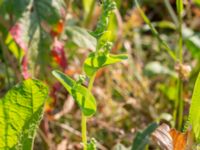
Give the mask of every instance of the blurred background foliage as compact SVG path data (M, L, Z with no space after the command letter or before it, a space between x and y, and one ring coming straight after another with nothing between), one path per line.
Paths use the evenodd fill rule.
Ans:
M101 13L100 0L32 0L0 0L0 96L2 97L12 86L25 78L33 77L44 81L50 88L49 98L45 110L45 114L36 138L34 149L54 149L61 150L67 149L76 150L81 149L80 123L81 115L79 110L72 98L56 80L51 74L51 70L58 69L75 78L81 73L83 62L89 52L95 49L96 41L91 37L90 32L97 26L97 20ZM88 121L88 128L89 136L98 139L98 146L101 150L123 148L130 146L137 132L144 129L152 122L165 122L173 126L173 107L176 96L177 73L175 68L176 64L173 61L163 49L157 38L153 36L149 28L144 22L136 8L133 0L116 0L117 8L111 16L108 29L112 32L111 38L114 43L112 53L127 53L129 57L128 61L100 70L97 74L93 91L98 103L98 111L96 115ZM192 70L191 74L184 82L184 87L183 91L185 104L183 113L188 114L188 109L195 80L200 69L200 0L185 0L183 32L184 40L183 54L184 64L191 66ZM140 5L158 31L163 39L169 43L171 48L176 52L178 45L178 34L176 30L178 25L175 0L140 0ZM150 148L155 148L151 144ZM187 119L185 114L184 120ZM119 143L123 143L120 147Z

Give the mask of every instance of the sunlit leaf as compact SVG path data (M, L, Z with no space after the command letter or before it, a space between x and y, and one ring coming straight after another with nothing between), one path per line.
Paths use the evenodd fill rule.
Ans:
M95 99L89 90L83 86L77 83L72 79L66 75L61 72L57 71L52 71L53 75L59 80L66 89L73 97L74 99L77 103L81 109L85 116L92 116L96 111L96 101Z
M189 125L192 125L192 129L196 139L199 144L200 142L200 72L199 74L195 83L195 84L192 97L190 109L189 116Z
M31 80L29 79L17 85L8 92L5 96L5 97L0 100L0 149L2 150L6 150L10 149L15 150L31 150L32 148L32 143L35 135L35 131L38 126L42 116L44 103L46 98L47 98L48 92L47 87L43 84L40 82L36 80Z
M10 34L8 34L8 35L5 42L7 45L12 54L16 57L17 61L18 59L20 63L22 59L22 58L24 55L24 51L18 47L14 40Z
M124 60L125 60L129 57L125 54L121 54L117 55L107 54L102 53L101 55L96 55L95 53L91 53L85 61L84 64L84 70L86 74L90 77L97 72L97 70L108 65L123 61Z

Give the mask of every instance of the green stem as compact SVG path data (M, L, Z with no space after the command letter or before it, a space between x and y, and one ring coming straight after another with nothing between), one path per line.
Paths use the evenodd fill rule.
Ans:
M96 0L93 0L93 1L90 7L90 11L89 11L87 16L85 20L84 26L86 26L86 28L89 24L92 18L92 16L95 6Z
M82 119L81 123L82 133L82 141L84 145L84 150L87 150L87 117L83 115L85 114L82 113Z
M179 109L178 115L179 113L178 124L178 129L181 130L183 121L183 115L184 105L183 101L182 96L183 83L181 79L179 79L178 86L178 92L179 106L178 111Z
M182 95L183 89L183 82L180 76L179 75L178 86L178 90L177 88L178 92L178 121L177 119L178 123L178 129L181 130L183 121L183 115L184 107L184 103ZM183 42L182 27L182 16L180 11L178 11L179 27L178 29L179 35L178 55L180 66L183 62Z
M82 113L81 123L82 135L82 141L84 145L84 150L87 150L87 117ZM90 79L88 87L88 90L91 91L92 89L96 74L94 74Z

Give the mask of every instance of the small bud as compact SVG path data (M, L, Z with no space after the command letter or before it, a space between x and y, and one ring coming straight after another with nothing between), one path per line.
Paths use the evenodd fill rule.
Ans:
M178 72L179 76L179 78L180 76L182 80L188 80L189 76L190 76L191 68L189 65L183 64L178 64L175 66L175 70Z

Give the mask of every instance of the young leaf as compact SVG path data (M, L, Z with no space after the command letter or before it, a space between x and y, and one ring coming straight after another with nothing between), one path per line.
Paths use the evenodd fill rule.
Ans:
M103 10L102 14L99 21L98 22L96 30L91 34L98 39L102 36L107 29L109 21L108 22L109 18L109 17L111 13L116 7L116 3L112 0L103 0L102 8Z
M135 138L133 142L132 149L133 150L144 150L146 145L149 143L149 137L157 127L157 124L155 123L153 123L149 125L143 132L139 132L137 133Z
M74 99L77 103L85 116L92 116L96 111L96 101L92 94L88 89L81 85L77 83L72 79L66 75L61 72L57 71L53 71L52 73L62 84L66 89L73 97Z
M97 150L96 145L96 141L93 137L88 144L87 146L87 150Z
M5 96L5 97L0 100L0 149L9 150L7 149L18 150L31 150L36 128L37 128L42 117L44 103L46 98L47 98L48 92L47 88L45 85L38 81L29 79L17 85L10 90L9 91Z
M129 57L125 54L121 54L117 55L107 54L103 53L99 55L94 54L96 53L91 53L85 61L84 64L84 70L87 75L88 76L90 77L95 74L98 70L99 69L108 65L123 61L124 60L128 58Z
M200 72L195 83L194 89L193 93L192 98L190 109L189 116L189 125L192 125L192 129L196 139L199 144L200 142Z
M84 29L76 26L72 27L73 26L67 26L66 29L66 33L72 41L80 47L84 48L88 48L92 50L95 50L96 48L96 46L97 42L95 38L91 35Z

